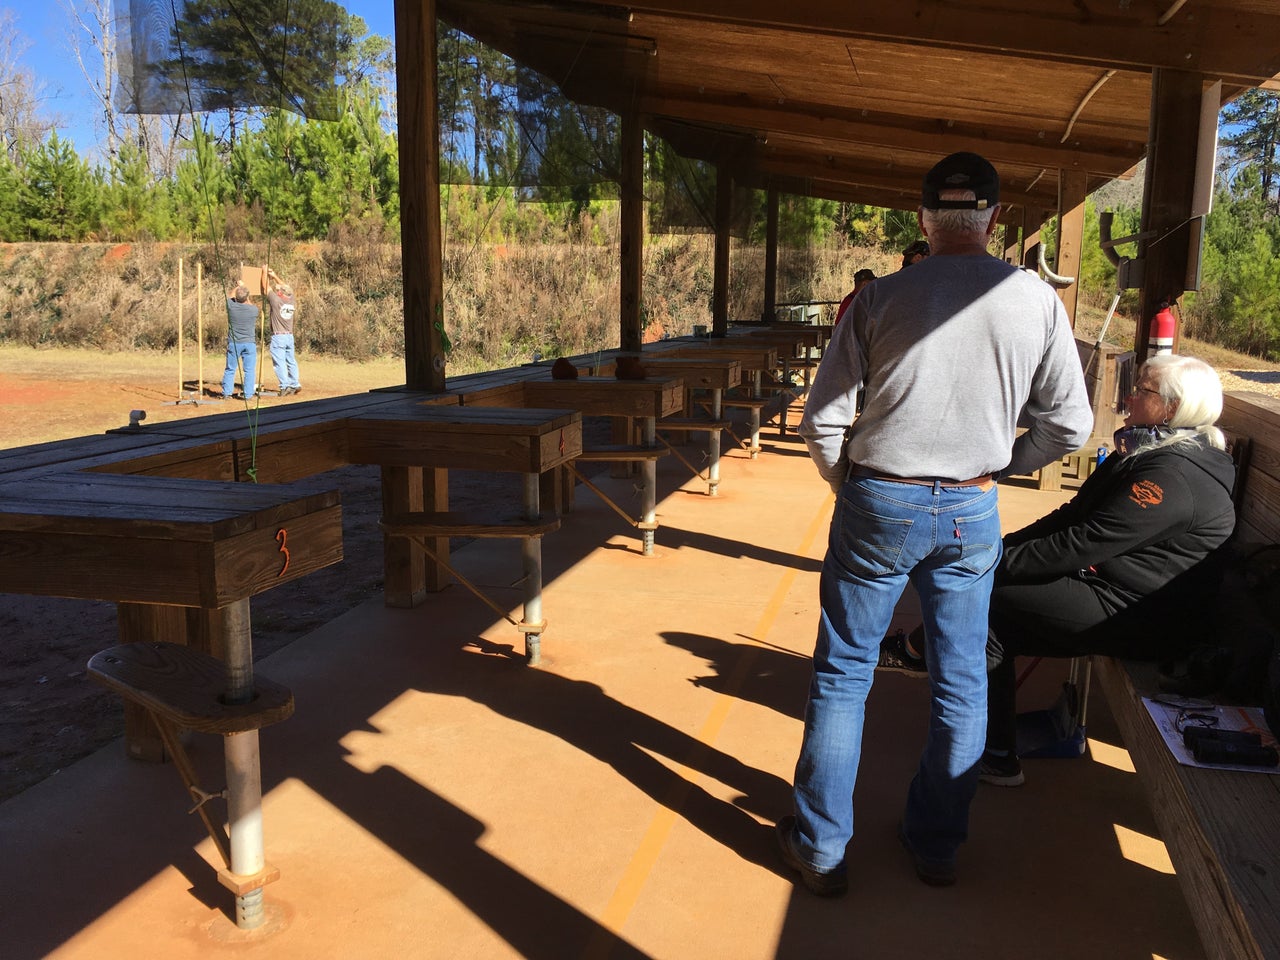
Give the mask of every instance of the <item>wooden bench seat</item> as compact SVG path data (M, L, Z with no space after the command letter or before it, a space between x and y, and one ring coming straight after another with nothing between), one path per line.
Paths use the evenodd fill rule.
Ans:
M732 425L730 421L719 419L669 417L657 422L657 428L660 441L699 479L704 480L708 486L708 496L717 496L719 483L720 437L721 431L730 430ZM707 434L707 449L705 455L708 465L705 477L702 469L692 463L672 445L672 441L666 438L668 433L682 433L701 432Z
M724 420L716 420L697 418L682 418L668 417L657 422L657 429L661 431L670 430L708 432L725 430L731 426L731 422Z
M641 462L658 459L668 454L666 448L618 444L620 445L607 445L591 448L586 448L574 459L578 461L597 462Z
M558 530L561 522L558 517L542 518L532 520L516 515L504 515L483 508L471 511L419 511L384 517L380 524L384 532L392 536L499 538L519 538L540 537Z
M1140 698L1157 694L1156 666L1095 656L1094 669L1138 773L1150 794L1151 806L1206 951L1213 960L1273 960L1280 955L1280 781L1280 775L1185 767L1174 758Z
M258 729L287 719L294 711L294 699L290 690L263 677L254 677L252 700L244 703L227 703L224 696L227 684L226 665L217 658L186 646L165 642L137 642L113 646L97 653L88 662L87 670L91 677L131 701L179 726L206 733L225 735Z
M227 696L229 681L227 665L212 656L179 644L164 642L137 642L114 646L92 656L86 668L90 676L146 711L152 718L194 805L189 812L197 813L225 866L217 872L219 882L237 896L237 924L248 929L262 924L261 889L279 878L281 872L263 859L261 828L261 785L259 776L258 729L288 718L294 711L294 697L287 688L261 677L253 677L243 702L230 702ZM214 792L202 787L178 731L180 727L223 736L228 784L227 789ZM226 797L232 837L224 830L222 817L212 815L207 803Z
M503 619L515 626L525 637L527 662L532 666L540 663L540 641L547 624L542 615L542 566L540 538L560 528L560 517L535 518L498 513L490 509L480 508L468 511L410 511L385 514L380 525L386 537L393 542L407 540L418 548ZM447 539L453 537L522 539L525 599L523 619L518 621L452 564L447 551Z
M725 428L733 439L748 455L750 459L757 459L761 449L759 438L763 410L776 402L775 400L760 398L747 398L729 397L721 400L721 408L747 410L749 415L747 424L750 436L746 441L739 437L731 425ZM708 413L712 412L704 406Z

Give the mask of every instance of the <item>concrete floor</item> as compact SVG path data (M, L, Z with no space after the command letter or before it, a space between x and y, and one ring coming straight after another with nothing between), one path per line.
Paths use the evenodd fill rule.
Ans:
M1017 790L981 786L955 888L936 889L919 884L893 834L925 734L927 684L909 677L881 675L870 700L847 898L823 902L794 886L775 861L771 823L787 812L817 612L817 579L833 500L797 441L767 439L757 462L731 451L722 462L721 496L710 500L670 456L662 462L657 557L642 558L633 532L584 488L562 530L545 540L544 665L525 668L517 632L456 584L412 611L366 603L258 664L259 673L294 689L298 712L261 735L267 858L282 874L266 891L269 923L246 935L229 918L233 898L215 879L216 854L187 805L174 769L128 761L116 743L0 806L0 953L9 960L39 957L448 958L984 958L1199 960L1204 954L1136 777L1100 696L1090 702L1090 753L1081 759L1026 762L1028 785ZM478 541L455 554L464 572L518 611L520 558L516 542ZM1019 527L1066 498L1008 485L1000 492L1006 529ZM1061 665L1042 665L1022 692L1025 709L1049 705L1062 679ZM221 743L197 736L190 747L209 784L221 784ZM630 481L607 481L629 503ZM909 599L901 608L902 625L914 624Z

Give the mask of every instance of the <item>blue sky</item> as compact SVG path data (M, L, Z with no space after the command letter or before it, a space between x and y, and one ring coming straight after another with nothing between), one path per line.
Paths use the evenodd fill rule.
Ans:
M83 0L7 0L0 9L12 13L15 29L28 47L19 59L44 87L43 115L57 115L63 120L58 133L65 139L71 140L81 155L91 154L98 142L94 129L95 102L71 50L71 37L74 21L66 9L67 2L81 4ZM364 19L370 32L392 37L394 24L393 0L337 0L350 12ZM114 0L120 10L129 0Z

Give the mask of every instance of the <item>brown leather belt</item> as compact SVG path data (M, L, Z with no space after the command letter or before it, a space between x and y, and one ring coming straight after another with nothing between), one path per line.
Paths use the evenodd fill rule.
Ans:
M983 487L994 484L994 479L991 473L964 480L953 480L942 478L907 478L881 474L859 465L853 465L848 475L891 482L931 486L937 483L945 487L968 487L972 486Z

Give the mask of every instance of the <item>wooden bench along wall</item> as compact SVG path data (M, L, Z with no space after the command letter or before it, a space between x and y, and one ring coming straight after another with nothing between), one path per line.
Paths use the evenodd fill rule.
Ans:
M1150 800L1207 955L1214 960L1274 960L1280 956L1280 775L1194 768L1177 764L1140 699L1157 691L1155 666L1095 656L1094 668ZM1243 543L1280 543L1280 401L1254 393L1228 393L1219 425L1231 436L1249 439L1248 456L1244 466L1236 538Z

